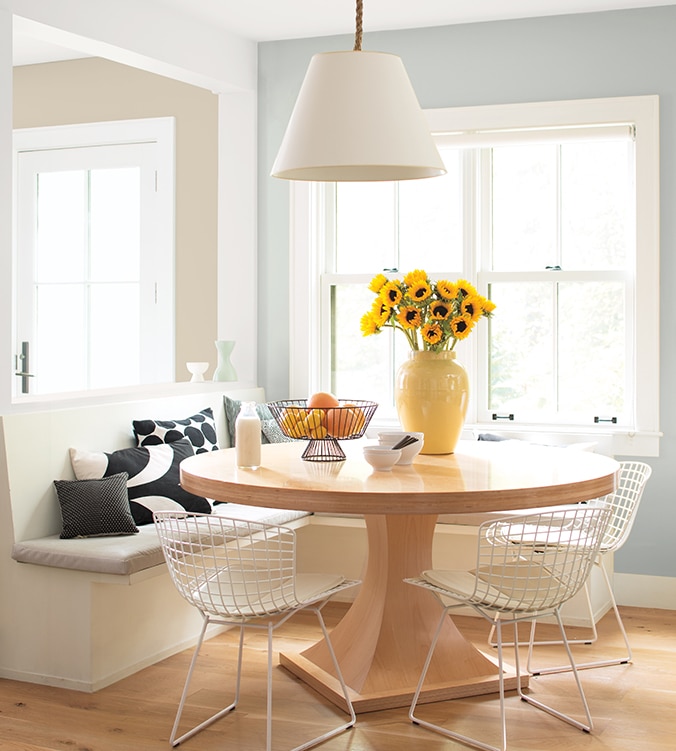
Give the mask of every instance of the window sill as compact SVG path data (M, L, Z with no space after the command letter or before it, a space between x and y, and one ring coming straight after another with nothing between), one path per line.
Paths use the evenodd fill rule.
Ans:
M610 430L606 428L595 430L551 425L545 426L508 426L491 424L467 423L464 428L462 438L469 440L477 439L480 433L489 433L510 439L557 446L569 446L575 444L593 443L595 452L609 456L658 457L661 432L639 431L635 432L619 429ZM384 417L372 421L367 431L368 438L376 438L378 430L395 429L399 427L397 419Z

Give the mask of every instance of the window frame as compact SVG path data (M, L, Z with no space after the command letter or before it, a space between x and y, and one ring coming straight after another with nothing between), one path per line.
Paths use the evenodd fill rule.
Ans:
M642 456L659 456L659 252L659 96L641 96L426 110L431 132L436 135L497 129L552 128L588 125L629 124L635 127L636 183L636 249L634 300L641 300L641 306L635 305L633 361L630 365L634 384L633 427L614 427L606 423L590 427L559 425L500 424L481 422L477 419L476 400L470 407L466 424L468 430L499 432L509 436L544 442L568 443L592 440L603 453ZM321 332L326 330L326 305L322 309L321 254L326 252L328 223L320 214L318 207L331 185L298 182L291 185L290 300L290 386L292 395L304 396L327 385L326 343L321 343ZM480 372L479 351L487 351L487 327L478 327L477 336L463 346L463 359L478 397L485 396L486 385L479 385L476 374ZM476 269L471 258L465 257L470 272L476 280ZM383 420L376 414L372 424L377 427Z

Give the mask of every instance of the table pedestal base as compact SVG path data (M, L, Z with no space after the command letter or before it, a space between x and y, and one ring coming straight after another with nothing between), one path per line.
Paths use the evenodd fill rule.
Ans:
M404 578L413 577L432 567L432 540L437 516L411 515L386 516L366 516L369 546L368 564L361 588L351 608L331 633L331 640L357 713L409 706L428 650L443 610L436 597L428 591L403 583ZM446 617L428 673L421 701L427 702L498 692L498 662L478 650L463 637L450 617ZM323 639L299 655L281 654L281 664L337 705L345 708L345 702ZM505 673L505 689L516 689L516 676ZM528 675L521 677L523 687L528 685Z

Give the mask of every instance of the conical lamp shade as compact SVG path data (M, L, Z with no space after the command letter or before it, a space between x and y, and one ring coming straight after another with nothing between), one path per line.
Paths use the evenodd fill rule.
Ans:
M425 118L400 57L380 52L346 51L317 54L312 58L272 171L272 176L295 180L326 181L394 181L438 176L446 172L443 162L433 141Z

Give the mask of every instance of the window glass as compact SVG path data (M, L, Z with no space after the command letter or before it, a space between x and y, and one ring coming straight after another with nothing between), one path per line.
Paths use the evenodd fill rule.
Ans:
M546 267L559 264L557 249L557 146L550 144L535 145L514 145L492 148L492 186L485 186L486 190L492 187L492 253L494 270L540 270Z
M395 267L397 263L396 250L396 184L391 182L371 182L367 183L337 183L336 188L336 237L335 270L339 273L369 273L375 268L379 270Z
M403 271L423 267L430 273L461 268L463 255L462 188L461 153L458 149L442 149L441 154L448 172L444 176L427 179L404 181L399 184L399 261L396 267Z
M623 269L627 260L627 246L630 239L629 232L633 225L631 203L633 182L629 173L631 143L617 140L605 142L589 142L566 144L561 147L561 189L562 245L561 264L563 268L596 269Z
M37 195L36 208L38 220L35 224L35 235L36 281L45 283L84 279L86 267L85 254L87 205L86 196L86 172L81 170L43 172L37 175Z

